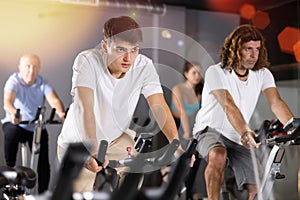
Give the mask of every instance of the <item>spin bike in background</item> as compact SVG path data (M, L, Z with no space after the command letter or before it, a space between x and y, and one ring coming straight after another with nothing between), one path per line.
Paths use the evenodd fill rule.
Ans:
M285 147L295 144L299 144L300 136L300 118L295 118L293 122L289 126L284 129L282 124L277 120L265 120L257 132L258 136L259 137L255 138L256 142L261 142L260 149L261 147L262 152L268 152L268 154L265 158L263 157L259 157L260 162L264 164L264 172L261 180L260 181L259 189L258 193L256 197L257 200L267 200L270 198L272 189L274 184L276 180L283 179L285 178L285 175L281 173L280 169L285 152ZM242 199L246 198L245 190L239 192L236 187L228 184L228 176L225 175L226 182L225 187L223 186L222 200L229 200L229 192L235 199ZM262 154L264 156L266 155Z
M37 171L37 169L38 159L40 151L40 143L42 130L44 125L49 124L61 124L61 122L54 119L56 111L56 109L52 108L49 119L45 121L45 115L46 107L44 106L39 106L36 112L35 118L31 121L21 121L20 124L35 124L35 126L32 145L31 156L29 167L34 170ZM21 148L22 166L28 166L28 151L27 147L26 142L21 142ZM20 117L20 109L17 109L16 115L16 119Z
M4 166L0 166L0 199L9 200L11 200L24 199L27 194L27 190L33 189L36 183L36 173L31 169L27 167L19 166L14 167Z
M21 121L20 124L35 124L34 136L33 137L32 145L30 162L30 166L28 166L28 147L26 142L21 142L21 148L22 166L9 167L7 166L0 166L0 199L10 200L19 199L24 199L31 194L36 194L37 191L36 182L38 174L37 172L37 168L40 151L41 146L40 142L43 125L48 124L61 124L61 121L54 120L56 110L54 107L51 112L49 119L45 120L44 117L46 108L40 106L37 110L34 120L30 121ZM20 118L20 111L21 110L17 109L16 118ZM79 151L83 154L85 152Z
M266 145L272 148L269 154L267 161L265 165L265 170L264 174L259 191L258 195L258 199L266 200L269 197L275 181L278 179L284 179L285 175L281 174L280 170L283 157L285 153L285 147L295 144L299 144L300 136L300 118L294 118L293 122L283 129L282 124L276 120L271 122L267 120L263 123L260 129L259 134L259 139L262 143L262 145Z
M0 167L0 187L3 191L1 194L0 199L9 200L68 200L72 200L73 190L72 186L74 181L78 176L86 161L90 155L92 145L87 143L72 143L68 147L57 175L57 180L53 191L48 191L40 195L26 194L25 190L33 188L35 185L35 179L36 181L35 173L30 168L21 166L15 167L13 168L5 166Z
M52 108L50 115L50 116L46 121L45 119L45 115L46 107L44 106L39 106L37 109L35 117L32 121L21 121L20 124L35 124L35 126L32 144L30 160L28 160L28 156L29 152L26 142L21 142L21 150L22 166L24 167L28 167L34 171L37 175L38 162L40 153L41 143L41 138L42 130L46 124L61 124L61 122L54 119L56 111L56 109ZM16 119L20 117L20 109L17 109L16 115ZM36 191L32 191L29 193L35 193ZM36 188L31 189L35 190Z
M22 166L29 167L31 167L33 170L33 166L31 166L31 161L29 165L28 164L28 150L27 146L26 141L22 142L21 140L20 144L21 148L21 152ZM43 117L42 111L45 112L42 109L42 107L38 107L37 111L36 112L35 118L31 121L22 121L18 124L37 124L41 117ZM16 118L20 118L20 109L17 109L15 116ZM34 131L34 135L37 135L36 132L39 131L36 126Z
M78 200L78 198L73 198L73 183L80 173L85 163L89 157L93 146L89 143L71 143L68 147L66 153L65 153L58 172L56 178L54 185L54 189L45 193L38 195L29 195L24 199L33 200Z

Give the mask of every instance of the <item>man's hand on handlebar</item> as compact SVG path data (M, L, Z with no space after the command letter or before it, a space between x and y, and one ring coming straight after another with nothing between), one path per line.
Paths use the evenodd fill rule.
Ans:
M289 131L293 131L293 129L297 128L300 124L300 118L294 118L290 119L287 123L288 124L285 124L283 128L284 130L284 131L288 132Z
M261 143L257 143L255 139L258 135L253 131L252 130L248 130L244 132L241 136L241 141L244 147L249 148L253 147L257 148L259 147Z
M91 171L96 173L99 172L105 168L106 168L109 163L109 161L106 155L105 157L105 161L102 165L98 165L97 159L95 157L91 156L90 157L85 164L85 168L86 168Z
M179 158L185 151L183 149L181 145L180 145L176 151L174 155L176 157L174 158ZM188 166L193 167L194 163L196 159L195 155L192 155L191 162L190 160L190 165Z
M57 112L57 116L58 115L60 119L62 124L64 123L66 115L65 112Z
M16 110L15 114L11 114L11 123L14 124L19 124L22 120L22 115L21 115L19 110Z

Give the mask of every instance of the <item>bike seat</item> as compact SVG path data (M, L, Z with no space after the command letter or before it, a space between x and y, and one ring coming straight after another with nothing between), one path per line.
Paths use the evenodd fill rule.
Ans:
M0 166L0 186L1 188L11 183L15 183L15 181L17 177L17 173L12 167L4 166Z
M3 187L9 184L21 185L26 187L30 189L34 187L36 182L36 176L35 172L31 169L26 167L20 166L14 167L14 168L6 166L1 166L0 169L0 187Z
M30 189L34 187L36 182L36 173L31 169L27 167L21 166L16 166L15 169L17 171L19 178L19 184L24 186Z

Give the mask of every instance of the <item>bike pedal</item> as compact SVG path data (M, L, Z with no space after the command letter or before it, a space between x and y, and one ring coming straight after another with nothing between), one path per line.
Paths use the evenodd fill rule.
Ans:
M285 175L284 174L276 173L275 178L276 179L284 179L285 177Z

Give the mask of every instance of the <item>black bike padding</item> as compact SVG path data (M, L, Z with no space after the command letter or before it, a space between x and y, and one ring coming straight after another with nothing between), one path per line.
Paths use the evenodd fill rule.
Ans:
M64 156L63 160L61 164L60 170L58 175L59 179L58 180L52 196L51 200L64 199L72 199L73 191L73 182L78 176L86 161L89 157L90 155L89 151L92 149L91 146L92 145L80 143L71 143L68 148Z
M101 140L99 146L98 154L97 159L98 165L101 166L105 161L105 157L107 150L108 145L108 141L104 140Z
M34 187L36 183L36 173L31 169L27 167L21 166L16 166L15 169L17 171L18 175L18 180L19 184L24 186L30 189Z

